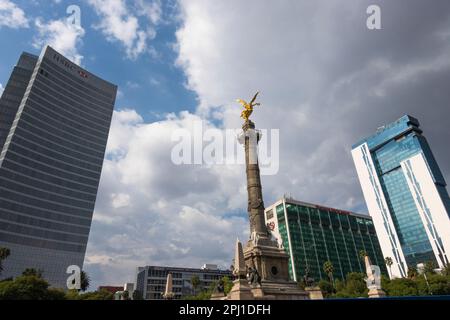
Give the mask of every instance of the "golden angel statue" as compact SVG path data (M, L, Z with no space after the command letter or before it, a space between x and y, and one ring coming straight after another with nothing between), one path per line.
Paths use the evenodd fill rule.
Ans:
M244 109L241 113L241 119L242 117L245 121L249 121L248 120L253 111L253 107L256 106L260 105L260 103L255 103L255 101L259 93L260 92L257 92L249 103L241 99L237 99L237 103L238 101L244 108Z

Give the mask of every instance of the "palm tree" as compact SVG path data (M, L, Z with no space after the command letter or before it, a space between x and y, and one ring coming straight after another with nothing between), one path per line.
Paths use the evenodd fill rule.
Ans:
M194 289L194 295L196 295L196 293L197 289L200 284L200 280L198 276L199 275L193 275L191 278L191 282L192 286Z
M392 277L391 266L393 265L393 261L391 257L386 257L384 261L386 262L384 263L388 266L389 272L389 276Z
M42 270L38 269L38 270L34 268L26 268L22 273L23 276L36 276L34 277L42 278Z
M414 280L417 276L418 275L418 271L416 267L414 266L408 266L408 278L412 279Z
M83 292L87 290L90 285L90 278L86 272L85 271L81 271L80 278L80 288Z
M6 248L0 247L0 275L3 270L3 266L2 264L3 260L5 260L10 254L10 249Z
M359 256L364 262L365 257L367 256L367 252L364 250L360 250L359 252Z
M333 285L334 287L334 281L333 277L334 267L331 261L326 261L323 265L323 269L324 271L327 275L330 281Z

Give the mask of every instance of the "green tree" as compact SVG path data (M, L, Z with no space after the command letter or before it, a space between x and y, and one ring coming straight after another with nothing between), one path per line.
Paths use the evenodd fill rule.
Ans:
M224 283L224 292L226 296L231 290L233 286L233 281L231 281L231 280L228 276L224 276L222 279Z
M329 279L333 286L334 286L334 281L333 277L334 267L331 261L326 261L323 265L323 269L324 271L327 275Z
M190 280L192 286L194 290L194 295L196 295L197 290L200 285L200 279L198 275L193 275Z
M391 257L386 257L384 261L385 261L385 263L389 270L389 276L392 277L392 273L391 268L393 264L393 261Z
M143 300L143 298L142 293L138 290L134 290L132 296L133 300Z
M367 256L367 252L364 250L360 250L359 253L359 257L362 258L360 259L364 261L366 256Z
M85 292L89 287L90 285L90 278L86 272L85 271L81 271L80 278L80 287L81 291Z
M353 272L347 274L346 279L343 284L340 284L339 288L336 292L335 297L346 298L367 297L367 293L368 291L365 279L365 274Z
M2 247L0 247L0 274L2 273L3 269L3 262L10 254L10 249Z
M92 292L83 293L79 293L78 290L69 290L66 294L66 298L69 300L113 300L114 295L110 292L104 289L101 290Z
M397 278L389 281L383 288L389 296L415 296L419 294L417 282L411 279L405 278Z
M423 271L428 274L434 274L435 272L434 270L436 269L436 265L434 261L427 261L427 263L426 261L424 265L424 269Z
M34 275L27 275L25 276L19 276L13 280L5 281L0 283L0 300L61 300L66 298L62 291L55 289L49 289L49 284L43 279Z
M445 276L450 276L450 263L448 263L443 267L442 272L442 274Z
M122 296L123 300L128 300L130 299L129 295L129 291L123 291Z
M42 278L43 271L39 269L31 268L26 268L22 273L23 276L35 276L39 278Z
M413 279L414 280L418 275L418 271L416 267L414 266L408 266L408 277L409 279Z
M335 289L332 283L326 280L323 279L319 281L318 285L321 290L324 297L324 298L328 298L332 296L335 292Z

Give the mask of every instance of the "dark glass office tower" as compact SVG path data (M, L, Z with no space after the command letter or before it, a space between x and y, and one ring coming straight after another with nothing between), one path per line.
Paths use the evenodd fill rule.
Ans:
M67 266L77 265L82 269L102 166L117 89L115 85L101 79L73 63L47 45L38 57L24 52L13 71L0 100L0 199L0 247L8 247L12 253L4 262L3 278L20 275L26 268L42 269L44 277L55 287L66 287Z

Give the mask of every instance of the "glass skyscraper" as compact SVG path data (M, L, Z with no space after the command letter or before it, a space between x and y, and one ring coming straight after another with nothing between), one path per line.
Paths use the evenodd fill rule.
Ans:
M379 128L374 135L357 143L352 149L352 154L369 212L373 219L380 242L384 256L392 258L391 277L403 277L407 275L408 267L431 261L441 268L449 262L450 244L450 201L446 188L446 183L427 142L420 129L418 120L410 116L406 115L392 123Z
M77 265L82 268L103 161L116 94L117 87L76 65L47 45L39 57L26 53L22 54L10 77L0 100L0 247L8 247L12 253L4 262L3 278L18 276L27 268L41 269L45 278L55 287L65 287L68 275L66 271L68 266Z
M311 276L317 281L328 278L323 268L325 262L329 261L333 264L334 270L333 275L335 279L345 279L347 274L351 272L358 272L365 273L364 262L360 255L361 251L365 251L370 258L372 263L379 266L382 273L387 274L382 253L372 220L370 216L331 208L299 201L289 198L282 198L264 210L267 227L283 246L290 257L289 262L289 271L292 280L301 282L305 273L305 269L307 265Z

